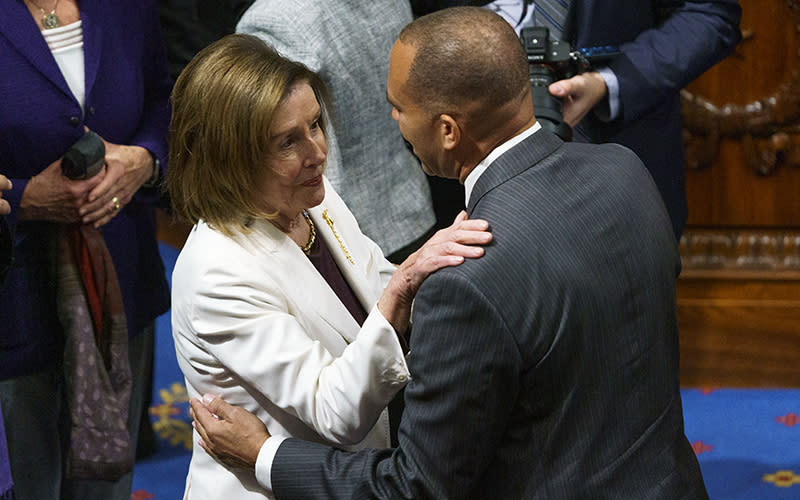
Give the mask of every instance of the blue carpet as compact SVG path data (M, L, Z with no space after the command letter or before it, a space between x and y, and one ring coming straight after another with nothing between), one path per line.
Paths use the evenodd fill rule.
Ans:
M682 393L686 433L697 454L711 500L800 500L800 389L755 390L751 389L683 389ZM151 416L159 441L157 454L137 463L134 473L132 500L175 500L182 499L185 479L191 452L191 422L183 379L176 362L168 313L157 319L156 335L155 383ZM162 243L161 251L169 280L178 251Z

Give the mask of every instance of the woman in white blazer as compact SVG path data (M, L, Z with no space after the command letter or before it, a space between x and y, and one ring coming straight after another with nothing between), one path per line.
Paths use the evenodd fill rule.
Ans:
M389 446L389 425L386 405L409 378L403 350L414 293L427 275L439 268L483 255L481 246L490 240L486 221L468 221L462 214L449 229L441 231L397 268L385 259L378 246L362 234L355 219L323 175L326 153L324 126L327 94L320 78L304 66L285 59L255 36L231 34L200 52L179 76L174 89L167 186L176 212L196 223L174 267L172 290L172 327L177 356L191 398L211 392L256 414L276 434L341 445L348 449ZM228 468L204 450L201 442L194 450L186 482L185 499L265 498L251 470Z

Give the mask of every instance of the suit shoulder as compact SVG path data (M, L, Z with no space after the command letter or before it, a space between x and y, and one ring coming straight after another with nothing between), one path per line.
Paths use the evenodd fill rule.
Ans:
M624 145L613 143L596 144L578 143L566 143L564 147L564 154L572 157L572 163L584 166L597 174L606 170L608 175L618 176L623 175L642 176L649 177L649 172L640 157L632 150Z
M565 150L569 153L590 157L596 157L598 162L609 159L619 161L638 163L642 163L640 159L636 153L626 146L615 143L606 143L600 144L571 142L564 145Z

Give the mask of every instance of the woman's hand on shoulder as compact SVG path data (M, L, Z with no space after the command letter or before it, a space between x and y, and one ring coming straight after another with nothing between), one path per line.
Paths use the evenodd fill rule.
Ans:
M461 211L451 226L438 231L418 250L410 255L396 270L378 302L378 307L381 312L397 331L402 332L407 328L412 302L423 281L433 272L442 268L459 265L467 258L478 258L484 255L484 247L492 238L487 221L480 219L469 220L465 211Z

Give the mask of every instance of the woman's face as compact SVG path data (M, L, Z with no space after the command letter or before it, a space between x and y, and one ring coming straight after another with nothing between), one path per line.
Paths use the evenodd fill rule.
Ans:
M270 153L256 186L259 203L267 213L277 211L281 216L292 220L304 209L319 205L324 199L324 188L322 179L327 151L326 143L321 124L321 108L312 87L303 81L294 85L276 109L272 123L272 131L269 139Z

